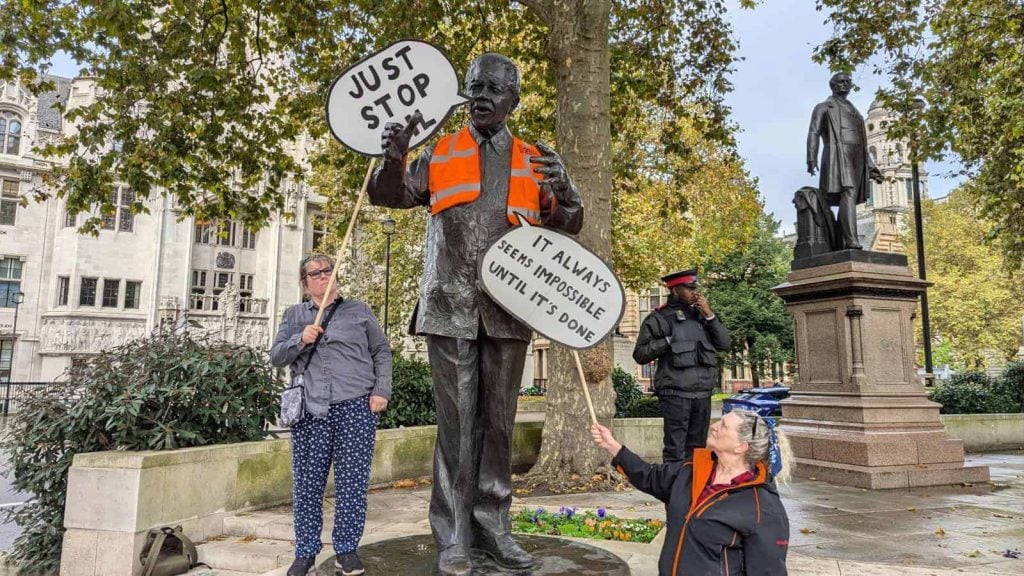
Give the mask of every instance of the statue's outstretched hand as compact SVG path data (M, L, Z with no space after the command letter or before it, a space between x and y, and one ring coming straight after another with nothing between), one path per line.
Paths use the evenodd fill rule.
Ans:
M408 124L404 126L400 123L390 122L385 125L382 135L382 147L384 158L386 162L402 162L408 152L411 139L416 132L416 128L422 121L422 114L417 110L412 116Z
M869 170L869 178L879 184L883 183L884 178L880 170L876 167L872 166Z
M816 174L817 170L817 165L813 162L808 162L807 165L807 170L808 174L812 175L812 176Z
M571 187L571 182L561 157L551 148L543 143L537 143L536 147L542 152L542 156L529 158L531 163L542 164L533 171L544 176L543 180L539 184L544 193L541 198L543 210L550 203L550 198L545 196L552 195L560 202L564 202L566 193Z

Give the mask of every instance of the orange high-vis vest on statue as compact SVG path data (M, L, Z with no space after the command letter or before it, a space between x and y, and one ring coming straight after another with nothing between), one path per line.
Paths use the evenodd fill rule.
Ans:
M433 216L451 207L472 202L479 198L481 191L481 182L479 149L467 126L457 133L444 136L435 146L429 169L430 212ZM510 178L507 203L507 218L514 226L519 224L514 214L519 213L532 225L540 224L540 188L538 184L544 177L533 171L528 158L541 156L538 149L513 137Z

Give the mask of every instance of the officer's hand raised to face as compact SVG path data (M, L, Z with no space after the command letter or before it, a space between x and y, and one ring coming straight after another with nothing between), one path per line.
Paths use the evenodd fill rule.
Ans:
M404 160L408 152L411 139L417 131L416 127L422 122L422 114L417 110L410 119L408 125L403 125L400 123L390 122L385 125L382 135L382 148L385 162L400 162Z
M697 293L692 301L692 305L698 308L701 313L705 318L709 318L713 315L712 311L705 295Z
M538 142L536 146L543 155L538 157L532 157L529 161L542 165L534 168L534 172L545 176L539 184L544 194L541 199L542 207L546 209L550 204L550 194L559 202L564 202L566 193L571 187L571 182L562 160L558 154L546 144Z

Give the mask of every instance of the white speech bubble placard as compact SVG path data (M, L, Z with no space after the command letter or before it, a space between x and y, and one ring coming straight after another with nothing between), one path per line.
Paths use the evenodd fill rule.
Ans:
M418 109L424 117L410 143L410 149L424 142L440 129L454 108L468 101L459 92L460 83L454 67L442 51L429 43L415 40L404 40L395 43L347 68L333 83L328 94L326 109L328 125L334 137L347 147L358 153L369 156L382 156L381 138L385 123L392 122L406 124Z
M521 226L510 230L493 243L485 253L479 268L479 280L484 291L501 307L534 330L550 340L574 349L588 349L600 343L619 324L625 308L625 294L621 283L603 260L572 238L558 231L530 225L520 217Z

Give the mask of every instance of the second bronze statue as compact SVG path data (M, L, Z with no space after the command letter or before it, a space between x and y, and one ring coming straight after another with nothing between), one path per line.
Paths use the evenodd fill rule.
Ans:
M831 96L814 107L807 136L807 171L813 176L819 169L819 143L823 143L821 157L817 204L822 207L838 206L837 226L826 229L832 250L861 249L856 222L856 205L867 201L870 193L869 179L881 183L883 178L868 150L866 130L863 117L847 98L853 86L851 75L839 72L830 79ZM831 210L826 210L818 215L832 220Z

